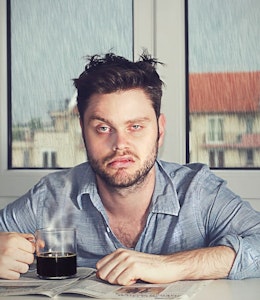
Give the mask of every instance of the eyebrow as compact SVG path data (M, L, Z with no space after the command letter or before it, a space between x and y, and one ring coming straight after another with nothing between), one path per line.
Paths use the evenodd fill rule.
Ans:
M96 120L98 121L102 121L103 122L111 125L112 127L113 125L113 123L109 120L100 116L96 115L92 115L90 118L89 123ZM147 117L139 117L141 118L137 118L130 120L126 121L126 124L137 123L149 122L151 119Z
M89 124L92 120L93 121L98 120L106 123L110 123L110 121L104 118L97 115L94 115L90 116Z

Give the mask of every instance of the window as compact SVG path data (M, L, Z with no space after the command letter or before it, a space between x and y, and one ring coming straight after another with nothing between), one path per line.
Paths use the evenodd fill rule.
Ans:
M83 142L80 134L75 136L75 131L79 131L78 115L76 109L75 90L71 79L78 76L84 69L84 56L105 53L111 50L132 60L133 56L133 25L132 0L111 0L107 1L99 0L54 0L8 0L8 28L9 50L8 54L9 84L9 149L9 169L22 168L54 168L71 167L86 160ZM46 144L60 155L50 154L44 151L44 160L38 153L43 152ZM24 152L28 153L26 161L21 157ZM63 148L67 150L66 154Z
M15 197L19 196L32 186L43 176L51 171L43 167L52 168L55 164L57 167L72 166L77 162L86 160L84 148L80 141L81 133L78 124L78 119L65 112L73 100L74 94L71 78L78 76L83 69L84 63L83 56L89 53L104 53L110 50L130 58L137 57L142 52L142 48L147 48L153 55L154 47L153 31L154 27L154 12L153 1L147 0L140 1L130 0L125 1L117 0L109 0L104 4L104 0L95 0L91 1L79 0L72 1L68 0L0 0L0 62L0 158L0 196ZM33 109L20 101L17 91L12 90L12 98L16 96L18 103L24 112L30 109L30 117L24 116L28 124L20 123L17 105L13 107L16 111L12 119L12 131L8 135L7 96L17 82L17 77L33 77L27 68L17 65L15 53L12 53L12 67L17 69L17 76L13 73L12 84L7 91L7 57L10 57L10 47L7 49L7 7L9 3L18 5L22 9L16 13L20 22L23 17L21 11L26 9L28 19L21 23L21 28L17 28L17 39L13 40L14 45L26 34L27 40L27 47L37 49L39 56L32 55L31 59L35 68L39 66L40 60L44 60L50 47L53 59L48 60L48 65L51 65L51 71L58 69L68 71L67 75L63 71L60 77L56 76L54 82L45 83L46 77L51 78L52 71L45 76L43 83L39 82L44 88L44 96L57 104L48 103L42 112L48 119L49 125L46 126L45 120L37 115L37 105L42 101L34 94L31 101L38 103ZM57 144L67 143L69 135L73 131L73 143L81 150L78 155L65 149L57 151ZM105 15L99 19L99 23L91 29L91 37L86 37L86 28L95 16L99 17L102 11ZM71 27L66 30L65 40L60 39L57 29L59 25ZM54 25L48 32L49 43L41 50L43 39L47 35L44 31L50 24ZM57 80L62 82L61 91L67 90L66 95L56 96ZM74 159L71 161L66 160L66 165L60 163L60 157L64 157L62 150L66 151L66 157ZM34 20L38 30L35 36L31 30L35 26L24 27ZM60 44L53 50L53 33ZM17 49L19 55L27 55L27 48ZM12 147L12 155L8 157L7 144ZM78 127L71 128L71 116ZM77 27L77 21L85 24L84 28ZM39 73L44 71L45 66L37 69ZM54 132L54 138L50 139L49 132ZM73 67L66 62L74 60ZM76 42L71 43L71 38L77 38ZM19 30L27 31L19 36ZM86 6L88 9L87 14L83 16ZM56 65L62 61L67 65ZM44 149L51 149L52 154ZM68 16L68 5L71 16ZM46 9L41 6L48 4ZM37 16L38 11L44 12ZM62 53L62 60L58 57ZM40 23L45 20L42 27ZM83 10L78 10L80 5ZM77 49L80 44L81 50ZM40 147L38 141L42 142ZM47 19L51 21L49 25ZM64 122L60 122L63 117ZM52 10L49 14L48 9Z
M247 151L247 155L246 159L247 161L247 165L250 166L254 165L254 160L253 151L252 149L248 149Z
M24 150L23 155L23 164L24 166L29 168L29 151L28 150Z
M159 71L166 84L163 96L162 110L166 116L167 122L167 128L164 145L160 151L160 157L165 160L172 161L179 163L186 163L189 159L189 155L193 155L195 161L200 161L199 157L195 157L195 153L203 153L209 163L210 151L215 149L201 148L203 152L193 151L196 146L196 135L186 138L186 129L188 125L186 117L186 64L185 49L186 45L185 38L185 1L181 0L148 0L134 1L133 44L135 58L139 55L144 47L148 49L151 54L167 65L159 67ZM39 170L8 170L7 165L7 126L6 105L7 93L6 68L7 70L6 59L7 54L5 47L0 47L0 103L1 107L0 116L1 135L0 152L0 185L1 195L6 196L19 196L34 184L41 177L51 171ZM229 185L235 192L248 199L259 199L259 178L260 174L259 170L250 168L246 170L230 169L220 168L222 169L214 169L214 173L228 180ZM5 46L6 40L6 4L5 0L0 0L0 34L1 44ZM204 131L204 140L206 143L205 129L208 126L205 118L204 123L196 122L196 118L200 118L200 112L193 115L192 121L192 130L198 133ZM245 116L241 116L239 123L244 124L240 133L246 132L246 121ZM223 134L225 138L225 130L229 128L229 123L223 122ZM221 153L213 158L215 163L221 162ZM223 155L223 163L226 163L226 155ZM256 0L251 8L259 4ZM190 153L186 158L186 148ZM258 126L256 121L252 127ZM247 152L243 151L244 158ZM219 116L218 111L214 115ZM241 156L239 151L237 157ZM201 139L197 139L198 144ZM238 135L234 138L239 139ZM186 147L188 143L190 147ZM221 148L216 150L221 151ZM82 69L82 62L80 65Z
M45 151L42 153L43 161L42 166L45 168L56 168L58 167L56 161L58 160L56 159L57 153L54 151Z
M188 28L189 96L189 117L194 126L190 131L190 138L192 150L189 158L193 163L197 158L215 168L260 168L260 162L260 78L260 71L259 52L260 48L259 35L260 1L252 0L189 0L188 5ZM197 133L194 128L202 128L207 118L209 124ZM209 162L204 149L209 149ZM208 139L203 139L206 134ZM253 160L253 151L255 154Z
M212 118L211 116L208 121L209 124L208 125L209 128L208 133L208 141L211 142L223 142L223 119L218 117Z
M247 117L246 118L246 133L248 134L252 134L253 132L253 128L254 118L250 116L249 116Z
M213 168L216 167L223 167L224 165L224 152L221 150L210 150L209 153L209 166Z

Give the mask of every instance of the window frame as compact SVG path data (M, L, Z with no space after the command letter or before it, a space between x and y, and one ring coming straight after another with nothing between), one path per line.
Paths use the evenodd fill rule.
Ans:
M186 117L187 112L186 99L186 93L187 89L186 80L186 59L185 55L186 45L185 20L185 1L181 0L141 0L134 0L134 56L136 60L143 48L147 48L150 53L161 61L167 64L164 66L160 66L158 70L162 78L166 84L163 97L162 108L162 112L166 115L167 123L165 141L159 155L164 160L176 162L182 164L186 164L186 146L187 142L186 131L188 124ZM0 197L18 197L24 193L36 183L42 177L53 171L47 170L8 170L8 160L7 145L8 141L7 128L7 47L6 0L0 0L0 87ZM247 199L260 199L259 184L260 170L232 170L213 170L214 173L228 181L228 186L235 192Z

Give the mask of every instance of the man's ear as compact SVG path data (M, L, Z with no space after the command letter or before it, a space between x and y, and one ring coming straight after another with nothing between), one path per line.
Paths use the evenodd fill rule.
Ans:
M166 118L164 114L160 114L159 118L158 119L158 145L159 147L162 146L164 139L166 124Z
M79 121L82 132L83 130L84 125L81 117L79 117Z
M84 123L81 117L79 117L79 121L81 129L81 134L84 141L85 143L84 130Z

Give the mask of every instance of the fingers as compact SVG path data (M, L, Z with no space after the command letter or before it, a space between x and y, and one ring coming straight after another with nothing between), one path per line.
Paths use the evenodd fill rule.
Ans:
M33 263L34 257L35 248L34 241L34 237L32 234L10 233L2 232L0 235L0 277L7 279L15 279L19 278L21 273L26 273L29 268L29 264Z
M167 283L173 281L174 268L170 267L166 259L167 256L150 254L140 252L126 249L117 249L116 251L108 255L100 260L96 265L97 269L97 276L102 279L107 281L112 284L129 285L134 283L139 280L151 283Z
M20 239L19 240L19 248L24 251L31 253L34 253L35 251L35 238L33 234L29 234L19 233L18 235L22 238Z
M3 260L2 261L0 257L0 267L1 265L0 272L0 277L6 279L10 279L14 280L15 279L19 279L20 275L27 272L29 268L29 264L18 261L15 260L10 257L7 256L3 258L5 259Z
M139 279L138 272L138 259L137 252L123 249L119 249L114 252L100 260L97 264L97 276L102 279L107 281L110 283L115 284L126 285L130 285L134 283Z
M27 273L29 269L29 265L28 264L15 261L11 260L5 267L4 264L1 268L0 273L0 278L14 280L19 279L21 274L23 274ZM1 263L0 261L0 265L2 265Z

